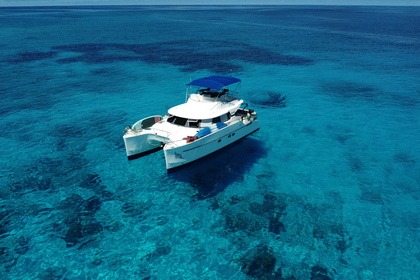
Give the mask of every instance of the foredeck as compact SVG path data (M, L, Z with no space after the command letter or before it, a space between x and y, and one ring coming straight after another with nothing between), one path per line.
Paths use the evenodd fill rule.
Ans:
M196 134L199 130L201 128L197 128L181 126L169 123L165 121L159 123L157 123L151 127L151 130L158 135L161 136L165 137L169 139L169 141L175 141L184 140L186 136L192 136Z

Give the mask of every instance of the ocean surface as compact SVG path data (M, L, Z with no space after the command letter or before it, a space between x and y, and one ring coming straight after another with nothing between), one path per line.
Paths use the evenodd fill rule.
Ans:
M0 8L0 279L419 279L420 264L420 7L250 6L188 6L126 6L86 7ZM262 129L245 139L194 164L167 174L162 151L133 161L127 161L122 138L125 127L146 116L165 113L172 106L185 101L185 85L189 80L215 74L236 76L242 80L240 96L257 112Z

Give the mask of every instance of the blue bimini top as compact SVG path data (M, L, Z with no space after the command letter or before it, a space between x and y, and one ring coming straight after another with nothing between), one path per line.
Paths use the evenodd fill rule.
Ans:
M218 91L224 87L241 81L240 79L234 77L226 76L208 76L210 77L199 78L201 79L194 80L187 84L187 86L196 86L208 88Z

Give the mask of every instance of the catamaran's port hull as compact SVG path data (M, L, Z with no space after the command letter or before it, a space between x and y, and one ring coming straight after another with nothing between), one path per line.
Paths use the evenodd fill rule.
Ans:
M230 125L217 132L197 140L186 145L178 146L169 143L165 145L163 149L166 162L166 167L168 171L199 159L212 153L256 131L261 127L257 119L244 125L244 122L238 122L235 124Z
M149 154L162 148L165 142L166 143L168 139L154 134L148 133L137 133L139 134L133 133L126 133L123 137L127 156L129 160L141 157L141 156Z

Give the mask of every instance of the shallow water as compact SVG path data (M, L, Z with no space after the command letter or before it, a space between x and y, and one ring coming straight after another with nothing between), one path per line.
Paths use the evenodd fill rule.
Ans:
M5 279L293 279L416 279L420 273L419 262L420 133L419 8L409 7L205 7L122 7L0 8L0 120L2 152L0 158L0 274ZM164 113L172 106L185 101L185 85L189 80L211 74L226 74L242 78L241 95L257 112L262 127L257 133L197 163L170 174L166 172L163 154L158 152L134 161L126 161L122 137L124 127L145 116Z

